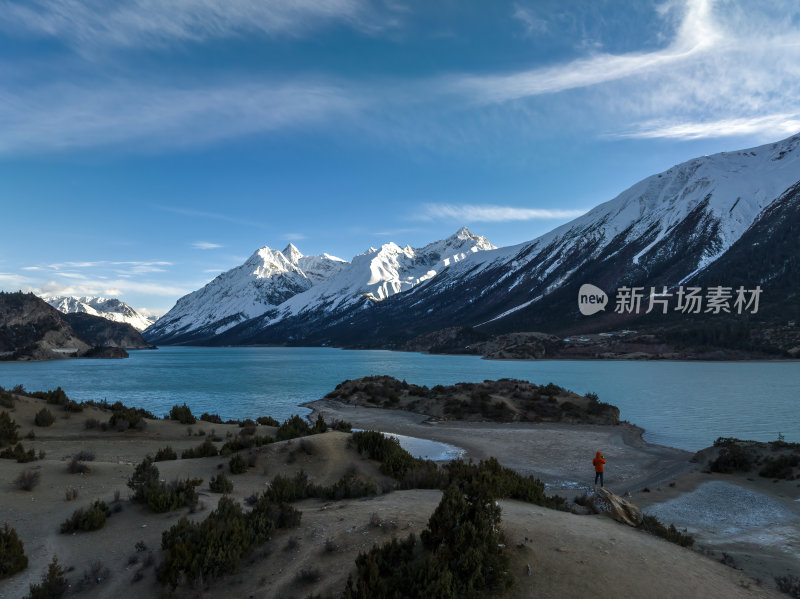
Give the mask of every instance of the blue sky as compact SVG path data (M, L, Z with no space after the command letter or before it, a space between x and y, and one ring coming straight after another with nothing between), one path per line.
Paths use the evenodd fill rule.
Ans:
M800 7L790 1L636 0L439 0L119 0L0 0L0 215L0 289L120 297L136 307L163 313L181 296L242 261L261 245L283 248L290 240L306 254L326 252L346 258L389 241L416 246L450 235L463 224L500 246L528 241L624 190L640 179L695 156L772 142L800 131Z

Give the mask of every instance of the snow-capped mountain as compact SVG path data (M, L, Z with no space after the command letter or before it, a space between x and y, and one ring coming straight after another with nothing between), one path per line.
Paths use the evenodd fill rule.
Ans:
M81 297L69 296L49 296L42 299L61 312L66 314L75 313L84 313L104 318L111 321L129 324L139 331L143 331L153 324L154 320L142 314L127 304L118 299L110 298L85 296Z
M790 237L800 224L796 206L800 177L800 134L783 141L755 148L692 159L645 179L578 218L530 242L499 249L464 229L448 239L417 249L390 244L362 253L330 277L301 285L268 305L263 303L229 327L217 331L209 330L189 341L214 344L286 343L395 346L415 335L447 327L468 326L491 332L546 330L556 331L591 326L577 311L577 291L582 283L592 283L612 294L619 286L674 286L702 279L712 264L725 264L725 272L746 272L741 263L748 254L742 239L761 248L780 247L782 252L796 252L773 273L751 274L752 286L763 280L794 281L797 251L770 236ZM593 319L594 326L608 326L615 317L613 309ZM230 301L240 303L240 294L230 291ZM150 332L146 335L151 341L164 342ZM768 239L753 241L754 231ZM185 318L197 320L197 313L187 313ZM300 257L293 257L289 265L299 264ZM780 213L780 226L772 223ZM758 255L770 256L768 248Z
M575 299L580 285L589 281L611 292L623 285L672 286L693 280L723 255L774 206L787 201L786 192L800 180L800 135L779 142L751 149L696 158L644 179L608 202L534 240L510 247L471 253L433 277L372 306L372 310L361 309L365 304L352 304L350 311L310 310L292 306L301 296L260 318L244 323L224 336L224 343L319 343L385 346L421 333L452 326L470 326L492 331L560 330L589 324L579 315ZM322 288L305 292L304 297L321 296ZM607 313L592 321L599 327L604 322Z
M486 238L471 234L465 227L454 235L421 248L401 247L394 243L385 244L378 249L372 248L354 258L351 263L329 255L303 256L292 243L281 253L266 247L259 250L244 264L221 275L203 288L184 297L144 335L147 339L157 343L182 342L204 342L254 318L262 322L261 326L300 314L324 313L328 315L341 312L368 302L377 302L429 280L445 269L474 253L495 248Z
M179 299L173 308L146 331L146 337L160 342L181 338L203 339L219 334L243 321L259 316L266 311L279 305L287 299L338 273L347 263L339 258L325 254L318 256L304 256L290 243L283 253L265 246L254 252L245 263L221 274L202 288Z

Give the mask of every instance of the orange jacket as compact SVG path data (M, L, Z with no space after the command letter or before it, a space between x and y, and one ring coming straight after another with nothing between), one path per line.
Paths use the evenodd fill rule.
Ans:
M600 451L596 451L596 456L593 460L593 464L596 472L600 473L604 472L604 465L606 462Z

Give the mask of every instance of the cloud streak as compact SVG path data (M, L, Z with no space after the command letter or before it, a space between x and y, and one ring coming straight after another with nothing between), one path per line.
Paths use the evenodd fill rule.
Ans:
M566 64L501 75L464 76L453 81L452 86L455 91L471 95L487 103L494 103L582 88L642 74L691 57L711 48L721 37L711 18L712 0L688 0L686 8L686 13L671 44L662 50L648 53L634 53L622 55L602 54L576 60Z
M341 89L325 84L291 84L218 81L211 85L188 87L116 84L87 87L67 83L29 89L16 93L0 90L0 153L81 148L135 143L151 152L153 141L160 147L185 147L325 121L334 116L341 117L358 109L356 103Z
M659 138L683 140L692 140L706 138L763 134L771 136L788 136L800 131L800 113L782 113L748 118L733 118L702 122L680 122L670 123L662 121L650 121L640 124L633 130L609 135L609 137L647 139Z
M195 42L253 34L287 37L302 36L330 23L340 23L365 31L379 30L383 25L364 0L168 0L119 0L112 2L101 0L6 0L0 3L0 28L19 34L60 39L72 46L84 49L101 46L124 47L150 47L179 42Z
M418 220L451 220L459 222L495 222L541 220L564 219L574 218L585 213L585 210L559 210L524 208L493 205L464 205L442 204L425 204L422 208L422 212L414 217Z
M192 242L191 246L195 249L206 250L215 249L224 247L223 245L215 243L203 241Z

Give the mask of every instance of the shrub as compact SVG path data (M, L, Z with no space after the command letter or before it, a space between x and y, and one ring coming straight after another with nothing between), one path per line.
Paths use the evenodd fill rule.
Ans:
M28 469L22 472L15 478L14 483L20 490L31 491L39 484L41 476L40 472L38 470Z
M224 456L245 449L249 449L255 447L260 447L264 445L273 443L276 440L272 437L267 435L263 436L262 435L244 436L244 437L240 435L228 441L222 445L219 453Z
M54 556L49 566L46 574L44 575L40 584L31 584L29 587L29 594L27 599L59 599L65 595L69 587L68 582L65 576L65 570L60 566L56 557Z
M46 408L42 408L39 412L36 413L34 420L35 425L41 427L49 427L55 422L55 418L53 414Z
M14 408L14 399L13 395L1 387L0 388L0 407L10 408Z
M72 501L78 498L78 491L76 488L70 487L66 489L65 493L65 497L66 501Z
M74 456L73 456L68 463L67 468L68 473L73 474L88 474L91 470L89 467Z
M800 464L800 455L796 454L785 455L774 458L767 458L766 463L763 468L759 471L759 476L768 478L779 479L785 479L790 480L793 476L793 469Z
M0 413L0 447L7 445L18 443L18 434L17 432L20 427L9 415L5 410Z
M175 405L171 408L169 416L171 420L176 420L182 424L186 424L189 425L194 424L198 421L191 412L190 408L184 403L181 406Z
M680 533L672 523L667 527L654 516L645 514L643 516L642 529L650 533L663 538L668 541L679 545L683 547L691 547L694 543L694 538L685 531Z
M359 555L356 561L356 579L349 578L343 597L468 597L491 596L502 593L513 581L508 569L509 561L498 528L500 521L500 511L491 494L487 495L484 488L475 488L463 491L454 484L447 488L422 535L422 548L413 534L403 541L397 539Z
M200 420L216 424L223 424L223 420L221 418L218 414L212 414L205 412L200 416Z
M722 445L723 448L716 459L709 463L710 471L723 473L746 472L750 470L752 466L752 461L746 450L741 445L733 443Z
M157 513L162 513L175 509L196 504L198 497L195 487L202 485L202 479L173 480L169 483L161 482L159 472L153 461L152 457L147 456L135 469L127 484L133 491L132 501L147 505L150 510Z
M96 429L101 427L100 421L96 418L89 418L84 421L84 428L88 430Z
M178 457L176 453L171 446L168 445L163 448L161 448L156 452L153 460L154 462L176 460Z
M92 402L85 402L88 404L111 410L112 414L109 420L110 425L120 432L132 428L139 430L143 430L146 426L145 418L152 419L156 417L150 412L141 408L129 407L118 401L110 405L105 402L98 404L92 404Z
M262 496L250 512L245 513L240 506L228 497L223 495L216 508L203 522L195 523L181 517L178 523L163 533L161 546L165 554L163 565L158 569L157 576L159 581L174 588L184 580L190 583L212 580L237 571L245 558L254 548L267 540L274 529L298 526L301 514L290 506L275 504Z
M25 450L22 443L18 443L12 448L6 448L0 452L0 459L13 459L20 463L24 463L31 462L36 460L36 454L33 449Z
M94 461L96 457L95 453L91 450L84 449L72 455L72 458L81 461Z
M256 422L260 425L264 425L268 426L279 427L281 423L274 418L270 416L261 416L256 419Z
M205 439L202 444L194 448L185 450L181 454L181 459L192 459L206 457L214 457L218 455L218 451L213 442L209 439Z
M308 425L304 419L297 415L294 415L283 422L278 428L276 432L276 440L286 440L307 435L312 434L312 428Z
M212 492L225 494L233 492L233 484L224 473L219 473L219 475L211 477L209 487Z
M795 599L800 599L800 577L792 574L776 577L775 582L778 589L780 591Z
M68 534L79 531L85 531L83 532L98 530L104 527L107 518L111 513L107 505L103 502L98 500L92 503L87 509L79 508L75 510L70 518L66 520L61 524L60 531L63 534Z
M0 579L6 578L23 570L28 566L28 560L24 553L24 547L15 530L4 523L3 529L0 532Z
M246 459L242 455L237 453L229 460L229 469L232 474L241 474L246 472L248 468L248 464Z

